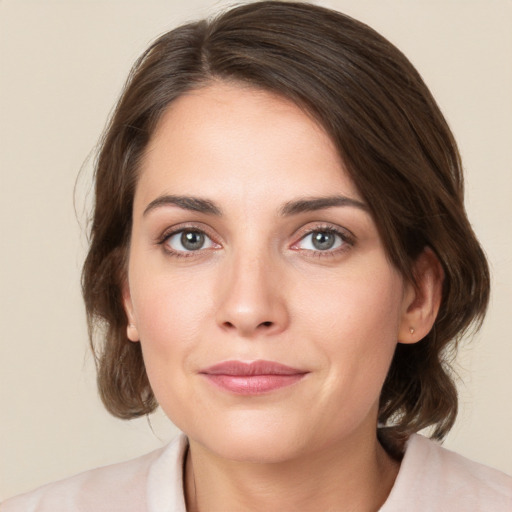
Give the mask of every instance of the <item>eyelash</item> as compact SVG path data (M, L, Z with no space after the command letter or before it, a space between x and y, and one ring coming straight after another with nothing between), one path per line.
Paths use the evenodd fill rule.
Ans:
M355 236L345 230L340 229L331 225L317 225L311 228L307 228L304 232L300 233L300 238L292 244L291 249L308 253L313 257L329 257L336 256L348 250L355 245ZM157 244L162 246L164 251L170 256L180 258L194 257L206 250L210 250L210 248L186 251L180 251L171 249L167 244L170 238L181 233L188 232L201 234L208 238L214 244L220 246L220 244L202 227L191 225L186 225L173 228L164 232L161 237L157 240ZM340 247L334 249L318 250L294 248L298 244L314 233L325 233L332 234L340 238L342 243Z
M307 252L309 257L331 257L338 256L348 250L355 245L355 236L347 230L343 230L332 225L317 225L311 228L307 228L303 233L300 233L299 239L292 245L292 249L299 251ZM315 233L322 233L333 234L341 239L341 246L334 249L321 250L303 249L298 248L294 249L294 247L304 240L309 236L313 235Z
M164 232L162 236L157 240L157 244L162 246L165 252L172 257L183 258L193 257L207 249L199 249L195 251L182 251L174 250L168 246L167 242L174 236L184 232L201 234L208 238L214 245L220 245L204 228L192 225L186 225L173 228Z

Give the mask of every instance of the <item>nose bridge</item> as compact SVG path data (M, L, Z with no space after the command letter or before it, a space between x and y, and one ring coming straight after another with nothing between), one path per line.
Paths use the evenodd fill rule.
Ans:
M288 319L287 309L278 278L278 259L268 247L248 247L232 252L227 259L225 271L221 277L218 317L218 323L222 328L236 331L239 335L248 337L261 332L274 333L278 332L286 327Z

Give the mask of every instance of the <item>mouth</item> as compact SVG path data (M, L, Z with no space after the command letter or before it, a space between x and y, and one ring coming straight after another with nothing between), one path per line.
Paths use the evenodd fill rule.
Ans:
M267 393L289 386L301 380L301 379L310 372L270 361L257 360L252 362L232 361L224 362L214 365L199 372L202 375L212 384L226 391L237 394L244 395L255 395Z

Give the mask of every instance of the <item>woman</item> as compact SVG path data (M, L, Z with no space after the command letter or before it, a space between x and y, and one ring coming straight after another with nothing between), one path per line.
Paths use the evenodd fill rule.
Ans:
M413 67L398 50L368 27L338 13L306 4L263 2L232 9L212 21L185 25L159 38L137 62L102 141L96 172L96 198L89 253L83 268L83 289L92 335L104 337L98 352L99 389L107 409L118 417L131 418L152 412L158 404L185 434L167 448L131 462L92 471L4 503L1 510L148 510L152 511L311 510L479 510L506 511L512 507L512 479L447 451L415 433L427 427L436 441L444 438L455 420L458 398L443 357L462 333L482 320L489 297L488 265L464 212L461 167L455 142L433 98Z

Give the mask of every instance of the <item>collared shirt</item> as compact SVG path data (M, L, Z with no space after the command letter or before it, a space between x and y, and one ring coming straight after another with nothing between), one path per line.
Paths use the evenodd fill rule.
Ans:
M0 512L186 512L183 490L183 461L187 446L187 437L181 435L166 447L130 461L88 471L56 483L49 484L29 493L8 500L0 506ZM474 462L443 448L436 443L419 435L413 435L408 442L398 475L389 497L378 512L512 512L512 477L483 465Z

